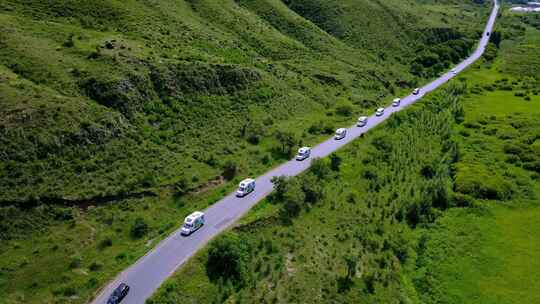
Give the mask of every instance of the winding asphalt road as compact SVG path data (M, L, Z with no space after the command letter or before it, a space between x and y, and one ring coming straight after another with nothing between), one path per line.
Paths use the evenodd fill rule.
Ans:
M244 198L238 198L232 193L228 195L205 210L206 218L206 225L189 237L180 236L180 230L177 230L134 264L118 275L111 283L106 286L92 302L94 304L105 304L112 290L122 282L127 284L132 288L122 303L133 304L141 304L154 293L163 282L168 278L184 263L200 249L211 239L229 227L257 203L270 194L273 188L271 180L275 176L295 176L307 169L313 158L324 157L344 146L384 121L392 114L417 101L427 94L445 83L481 57L489 40L487 33L491 32L500 6L495 1L494 6L484 32L477 48L471 56L455 67L455 73L449 72L423 87L418 95L410 95L402 99L400 107L388 107L383 116L377 117L373 115L369 117L368 124L363 127L353 126L347 129L347 136L341 140L328 139L312 149L311 157L303 161L291 160L257 178L255 191ZM178 219L180 223L184 219Z

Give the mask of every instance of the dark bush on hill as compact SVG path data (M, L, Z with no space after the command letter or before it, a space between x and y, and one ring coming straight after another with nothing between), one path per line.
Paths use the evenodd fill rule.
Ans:
M143 237L148 233L149 229L148 225L144 219L139 217L140 218L136 218L131 228L131 234L134 238L138 239Z
M235 286L240 287L244 285L249 281L248 264L250 262L251 248L250 244L245 240L241 238L236 234L232 232L228 232L211 243L208 252L208 259L206 263L206 269L208 277L213 281L216 282L220 280L223 282L229 281Z

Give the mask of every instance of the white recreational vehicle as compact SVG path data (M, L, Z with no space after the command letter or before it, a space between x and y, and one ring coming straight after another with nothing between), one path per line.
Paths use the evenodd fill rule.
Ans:
M337 129L335 134L334 139L339 140L345 138L347 131L345 128L341 128Z
M394 107L396 107L400 106L401 99L399 98L395 98L392 103L393 108Z
M204 216L204 212L196 211L191 214L185 218L184 224L181 229L181 234L186 236L189 235L197 230L204 225L205 220Z
M243 197L250 193L254 191L255 187L255 180L250 178L248 178L240 182L236 195L238 197Z
M309 157L311 152L311 148L309 147L303 147L299 149L297 154L296 156L296 160L301 161Z
M357 125L358 127L362 127L366 125L368 121L368 117L364 116L362 116L358 118Z

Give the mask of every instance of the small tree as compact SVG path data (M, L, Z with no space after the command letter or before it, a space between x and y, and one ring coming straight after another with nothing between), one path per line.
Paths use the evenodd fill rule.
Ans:
M352 110L353 110L351 105L341 105L336 109L336 113L341 116L348 117L352 115Z
M224 164L223 169L223 177L228 180L232 180L236 175L238 170L238 166L237 165L234 161L230 160L229 160Z
M183 176L174 184L174 188L177 196L179 196L183 195L189 191L190 187L189 183L186 177L184 176Z
M211 243L209 248L208 259L206 265L207 276L213 281L232 282L235 286L243 286L249 280L248 265L250 253L250 248L249 244L235 233L229 232L220 237Z
M284 194L283 200L284 206L283 204L282 215L289 219L295 217L299 215L302 209L303 205L305 201L305 195L300 186L297 180L294 180L289 183L289 186Z
M288 156L292 155L292 152L295 145L297 141L293 133L291 132L277 131L275 134L276 139L280 142L281 152L286 155Z
M134 238L138 239L143 237L144 236L148 233L149 228L147 224L143 218L139 217L137 218L136 218L131 228L131 234Z
M310 204L315 204L320 201L323 197L324 193L323 192L323 188L318 180L314 174L307 174L301 181L301 186L303 191L305 195L305 201Z
M338 171L340 170L340 166L342 162L342 159L337 154L333 153L330 157L331 162L330 164L330 168L334 171Z
M311 164L311 171L317 178L322 179L329 175L330 171L330 169L325 160L318 158L314 158Z
M351 255L346 255L344 258L347 268L347 273L346 277L349 279L351 279L356 275L357 261L356 257L355 257Z

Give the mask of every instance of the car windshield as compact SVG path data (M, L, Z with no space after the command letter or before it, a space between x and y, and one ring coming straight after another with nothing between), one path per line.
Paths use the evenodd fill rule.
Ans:
M238 190L240 191L244 191L245 189L245 187L244 186L240 186Z
M192 228L192 224L186 223L184 224L184 228Z

